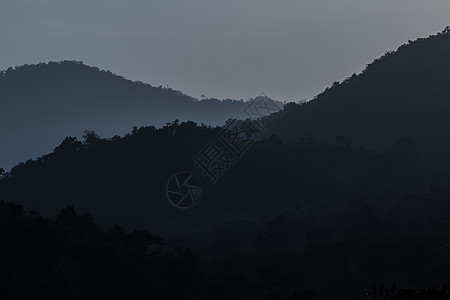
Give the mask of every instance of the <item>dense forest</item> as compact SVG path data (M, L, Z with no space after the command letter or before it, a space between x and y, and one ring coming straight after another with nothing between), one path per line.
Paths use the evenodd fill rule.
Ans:
M140 228L163 237L168 245L191 251L203 273L207 285L220 272L221 286L231 284L241 299L288 299L304 299L306 293L312 297L347 296L360 296L364 293L374 293L374 287L427 288L437 292L450 276L448 265L449 253L450 174L443 170L425 167L420 162L411 137L401 137L381 154L353 147L350 139L338 136L333 146L316 142L311 138L302 138L292 144L284 143L276 136L257 141L216 184L211 184L194 165L191 157L222 129L197 125L192 122L173 122L160 129L149 127L135 128L126 136L103 139L90 130L82 141L68 136L52 153L16 166L0 182L0 199L22 205L31 212L24 222L44 222L34 211L55 219L45 226L57 226L63 213L90 212L100 227L117 229L117 224L131 231ZM205 186L205 195L196 207L186 211L177 209L170 205L164 194L164 186L171 175L180 170L196 171ZM85 222L94 228L91 217L80 215L77 222ZM89 235L80 232L79 243L91 243ZM181 262L174 253L173 260L176 269ZM117 244L108 250L123 253ZM16 209L14 204L3 204ZM165 259L157 255L158 262Z

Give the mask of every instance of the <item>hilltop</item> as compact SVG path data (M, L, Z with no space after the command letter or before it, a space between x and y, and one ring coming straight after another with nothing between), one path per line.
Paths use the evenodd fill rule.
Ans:
M209 99L199 100L176 90L129 80L113 73L89 66L77 61L62 61L20 66L0 72L0 135L1 139L0 156L0 167L8 169L19 162L39 156L52 150L66 136L81 136L85 130L93 130L102 136L108 137L126 134L133 126L154 126L159 127L177 119L181 121L191 120L209 125L223 125L227 119L241 115L247 103L242 100L228 100ZM281 108L282 104L277 101L277 105Z
M361 147L380 152L393 143L398 137L405 136L411 137L419 153L422 162L439 167L450 167L450 136L447 130L450 126L450 91L449 87L450 75L450 31L449 27L442 32L432 36L411 41L394 51L389 52L372 63L360 74L355 74L341 82L336 82L312 100L303 104L289 104L282 118L276 119L271 126L271 132L280 136L283 140L293 142L302 137L310 136L318 141L330 143L334 142L338 136L344 136L352 141L354 146Z

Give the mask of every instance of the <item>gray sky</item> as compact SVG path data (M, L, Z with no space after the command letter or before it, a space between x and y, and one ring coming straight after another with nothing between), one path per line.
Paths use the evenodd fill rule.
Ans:
M450 25L450 0L307 0L144 0L0 0L0 69L23 64L64 60L80 60L135 80L140 80L155 85L167 85L196 97L204 94L208 97L245 99L256 96L261 91L274 98L289 101L312 97L334 81L339 81L364 68L367 63L411 39L428 36L442 30L446 25Z

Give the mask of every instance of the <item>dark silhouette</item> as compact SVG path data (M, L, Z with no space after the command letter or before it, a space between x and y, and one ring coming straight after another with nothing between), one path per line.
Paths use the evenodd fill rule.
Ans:
M204 144L218 133L220 128L199 126L192 122L172 122L160 129L149 127L136 128L124 137L100 138L95 132L87 131L82 141L68 136L52 153L16 166L0 182L0 198L22 204L28 209L37 210L47 217L56 217L55 221L73 218L73 209L60 210L73 204L78 210L91 212L97 222L108 228L119 223L127 229L145 228L166 237L166 243L192 249L197 254L198 264L205 270L223 273L225 277L244 276L254 290L240 287L235 296L256 293L258 299L302 299L306 297L359 295L381 284L407 287L440 286L450 275L445 263L450 229L447 214L450 209L450 173L420 166L412 138L400 137L382 155L355 147L347 137L337 137L334 145L319 144L311 138L301 139L294 144L285 144L275 136L256 142L237 164L215 185L208 185L205 178L205 196L195 208L185 211L174 208L165 197L163 188L172 174L180 170L194 170L191 158ZM167 271L158 269L154 272L168 272L168 276L179 276L178 270ZM112 227L115 235L123 235L122 230Z
M207 273L199 267L196 255L187 249L176 248L172 249L164 245L161 237L151 234L146 230L136 230L128 232L119 226L115 225L105 229L95 224L89 214L78 215L71 206L62 210L54 220L45 219L35 212L26 214L21 207L11 203L0 202L0 291L3 299L164 299L241 299L240 295L252 290L243 278L221 274Z
M313 136L317 141L333 143L336 136L345 136L351 139L356 147L362 146L367 149L381 152L391 145L392 141L401 136L408 136L412 138L423 162L438 167L450 168L450 138L446 131L450 126L450 103L448 85L448 71L450 67L450 36L448 28L441 33L425 38L420 38L400 47L396 51L389 52L369 65L361 74L355 74L340 83L336 82L309 102L301 104L288 104L282 118L274 119L270 131L280 136L283 140L294 142L300 137Z

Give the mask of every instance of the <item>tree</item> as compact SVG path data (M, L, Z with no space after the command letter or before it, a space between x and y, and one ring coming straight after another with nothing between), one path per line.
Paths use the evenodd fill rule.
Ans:
M67 136L62 142L61 144L54 149L54 152L72 151L76 151L82 149L82 143L79 141L78 141L76 137L71 137Z
M84 133L83 137L84 139L84 144L88 146L89 147L95 145L99 140L100 142L100 138L96 132L92 130L86 130Z

